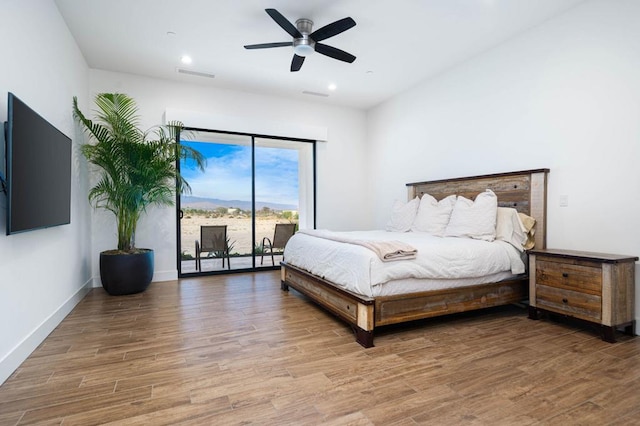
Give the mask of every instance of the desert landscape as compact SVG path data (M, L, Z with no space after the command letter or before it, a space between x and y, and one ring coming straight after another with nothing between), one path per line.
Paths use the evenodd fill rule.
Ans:
M216 213L209 211L185 209L181 224L181 244L183 256L195 256L195 241L200 238L200 226L207 225L227 225L227 234L231 248L231 254L252 254L251 216L242 212L226 213ZM264 237L273 238L276 223L289 223L298 221L287 217L281 212L260 212L256 217L256 241L259 245Z

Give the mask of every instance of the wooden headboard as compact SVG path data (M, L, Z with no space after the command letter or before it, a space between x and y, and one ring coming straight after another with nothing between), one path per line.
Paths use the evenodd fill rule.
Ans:
M449 195L454 194L473 200L478 193L490 189L498 196L498 205L502 207L512 207L519 211L535 218L536 222L535 229L535 249L546 248L546 222L547 200L547 176L549 169L530 170L466 177L411 183L407 184L409 200L427 193L439 200Z

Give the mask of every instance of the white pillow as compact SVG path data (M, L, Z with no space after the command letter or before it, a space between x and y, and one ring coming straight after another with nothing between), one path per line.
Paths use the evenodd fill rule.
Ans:
M445 236L450 237L467 237L489 241L494 241L496 233L497 197L493 191L488 189L476 196L475 201L472 201L462 196L458 196L449 222L445 231Z
M406 203L404 203L398 200L395 200L392 208L391 218L387 224L386 229L387 231L400 232L405 232L409 231L416 215L420 200L417 196L416 198Z
M497 207L496 234L496 240L508 242L521 252L524 251L524 246L528 239L527 231L516 209L503 207Z
M443 236L451 215L454 206L456 202L456 195L451 195L446 197L438 202L434 197L429 194L424 194L421 199L417 213L410 231L422 232L426 232L432 235L439 236Z

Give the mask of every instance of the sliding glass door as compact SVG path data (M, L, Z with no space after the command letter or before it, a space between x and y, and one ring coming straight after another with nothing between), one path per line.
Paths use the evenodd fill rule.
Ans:
M207 158L207 166L204 173L194 168L193 163L181 161L181 172L190 184L193 193L178 197L178 241L179 275L219 273L278 267L282 257L283 242L295 228L314 228L314 142L251 135L197 130L188 132L181 142L201 152Z

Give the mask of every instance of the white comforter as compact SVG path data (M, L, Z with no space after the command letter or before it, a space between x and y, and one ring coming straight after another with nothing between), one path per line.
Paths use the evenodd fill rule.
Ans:
M374 293L373 288L394 280L417 278L453 280L489 276L500 272L509 271L513 274L522 274L526 269L518 251L511 244L501 241L490 242L466 238L444 238L418 232L399 233L377 230L344 232L347 237L363 240L398 240L409 244L417 249L416 259L390 262L384 262L372 251L362 246L334 241L301 233L295 234L286 245L284 258L287 263L299 267L334 283L362 294L370 296Z

